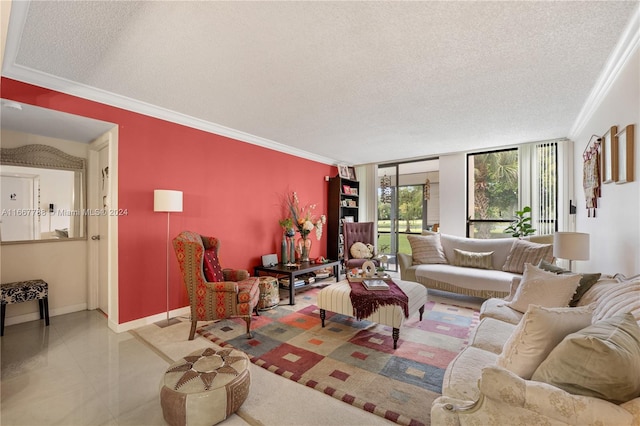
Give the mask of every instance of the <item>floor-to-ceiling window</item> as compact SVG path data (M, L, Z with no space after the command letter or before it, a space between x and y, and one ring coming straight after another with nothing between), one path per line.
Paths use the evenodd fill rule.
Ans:
M526 206L531 207L531 223L537 235L551 234L558 229L558 172L557 168L558 146L557 142L543 142L523 145L517 148L467 154L468 176L468 209L467 236L474 238L498 238L510 236L505 230L516 216L516 212Z

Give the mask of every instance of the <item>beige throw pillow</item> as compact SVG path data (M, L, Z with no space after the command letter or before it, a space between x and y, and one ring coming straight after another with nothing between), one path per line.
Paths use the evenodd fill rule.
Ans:
M632 314L626 313L602 320L577 332L570 334L564 338L534 372L532 380L548 383L572 394L588 396L604 399L617 404L625 402L640 396L640 328Z
M524 270L524 264L529 263L536 265L543 259L549 262L553 262L553 246L550 244L540 244L518 239L514 241L510 252L503 266L503 271L523 274Z
M565 307L567 306L579 283L581 275L559 275L544 271L528 263L525 265L523 277L511 301L505 304L513 309L523 313L527 311L529 305L533 304L545 307Z
M592 305L578 308L547 308L536 305L529 305L529 307L509 338L505 343L502 352L497 359L497 365L514 373L528 381L540 364L565 336L591 325L594 308Z
M413 264L447 264L448 262L441 244L440 234L434 234L432 235L423 236L413 235L408 235L407 238L410 244L412 251L412 256Z
M472 252L454 249L454 260L453 265L457 266L474 268L485 269L492 269L492 259L493 251L489 252Z

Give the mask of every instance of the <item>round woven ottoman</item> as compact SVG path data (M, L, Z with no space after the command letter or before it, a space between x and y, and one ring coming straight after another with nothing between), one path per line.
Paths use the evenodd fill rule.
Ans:
M222 349L206 348L191 353L170 366L166 372L160 384L160 399L165 421L171 425L212 425L220 422L238 410L248 395L250 386L249 359L245 353L234 349Z
M260 294L259 299L257 306L257 309L261 311L271 309L279 305L280 299L279 291L278 282L277 278L268 276L263 276L259 278L259 290Z

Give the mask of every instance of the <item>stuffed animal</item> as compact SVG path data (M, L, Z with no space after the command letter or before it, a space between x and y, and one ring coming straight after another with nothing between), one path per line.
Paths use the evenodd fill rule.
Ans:
M373 257L374 253L374 249L373 245L369 244L365 244L361 242L356 242L351 246L350 251L351 256L355 259L369 259Z

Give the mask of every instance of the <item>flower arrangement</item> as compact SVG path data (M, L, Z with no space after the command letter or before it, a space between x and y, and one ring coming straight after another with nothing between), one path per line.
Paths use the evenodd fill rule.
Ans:
M283 222L289 220L301 235L305 239L315 228L316 239L320 240L323 230L323 226L326 222L326 215L314 216L313 211L317 205L311 204L301 207L299 201L296 191L288 195L286 201L290 215L291 216L280 221L281 226L284 228Z

